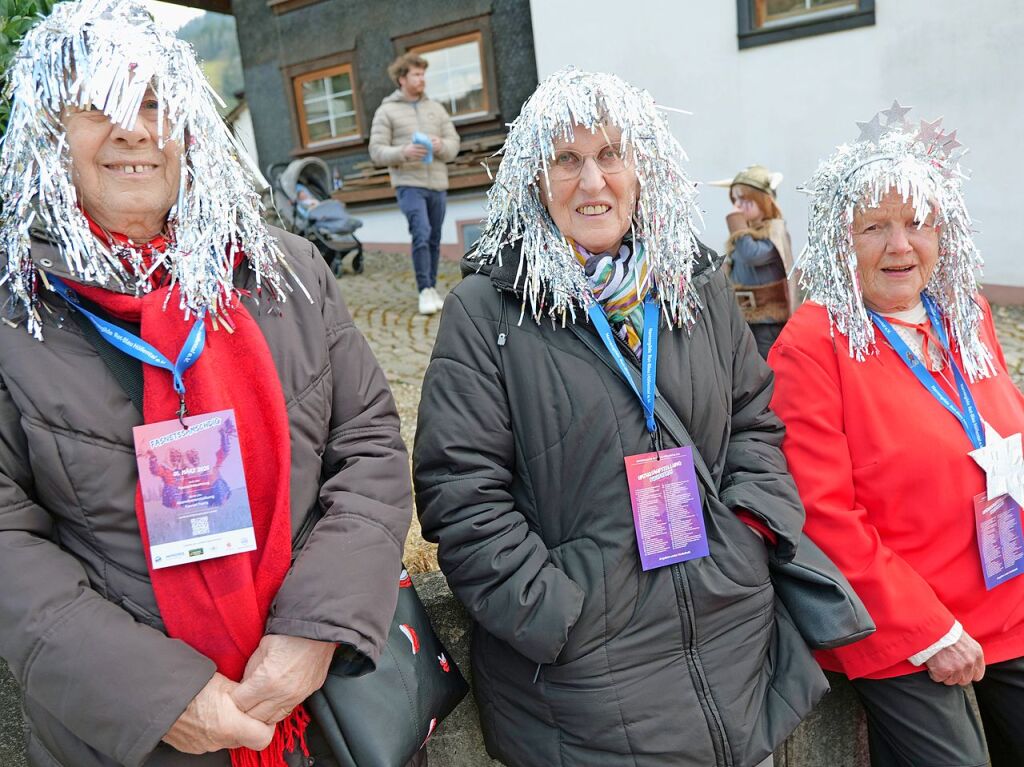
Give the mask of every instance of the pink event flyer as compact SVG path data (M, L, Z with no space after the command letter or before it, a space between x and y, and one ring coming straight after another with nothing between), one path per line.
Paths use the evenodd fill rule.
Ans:
M134 427L134 433L141 489L149 539L152 566L156 569L254 550L255 540L233 410L224 410L184 418L186 429L178 419Z
M708 545L691 447L683 447L651 453L626 457L625 461L638 546L644 571L705 556L709 553Z

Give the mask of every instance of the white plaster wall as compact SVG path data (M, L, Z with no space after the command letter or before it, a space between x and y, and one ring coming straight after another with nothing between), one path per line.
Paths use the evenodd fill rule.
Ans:
M984 282L1024 286L1024 258L1019 239L1024 199L1024 5L1018 0L877 0L875 26L738 51L735 0L591 0L584 5L552 0L531 0L537 66L541 78L566 65L613 72L650 91L659 103L692 111L692 116L669 114L670 124L691 158L690 170L697 180L726 178L755 161L787 175L779 195L797 250L806 240L806 198L795 190L836 145L857 138L856 120L866 120L896 99L915 108L910 119L945 117L944 127L958 129L958 138L971 149L963 164L973 172L965 196L979 233L976 239L986 260ZM727 192L708 186L701 193L706 241L717 249L726 237Z
M353 208L350 213L363 221L363 226L355 233L365 243L407 243L411 242L405 217L398 208L395 201L390 201L372 206ZM457 222L465 220L480 220L485 216L486 193L472 193L467 195L448 196L444 223L442 229L442 244L458 244Z
M231 124L231 128L235 136L254 162L257 168L260 167L256 145L252 120L251 113L248 107L244 107L238 114Z

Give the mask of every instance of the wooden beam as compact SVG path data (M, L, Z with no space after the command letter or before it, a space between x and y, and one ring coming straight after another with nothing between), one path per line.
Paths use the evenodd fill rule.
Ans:
M232 15L231 0L165 0L173 4L189 7L211 12Z

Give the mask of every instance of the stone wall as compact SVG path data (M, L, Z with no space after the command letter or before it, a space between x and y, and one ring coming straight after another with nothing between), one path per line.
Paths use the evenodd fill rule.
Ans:
M775 767L868 767L868 756L863 713L849 684L840 677L830 675L832 690L775 755ZM489 758L484 748L473 698L471 693L436 732L428 745L431 767L501 767L501 763ZM471 630L468 617L448 589L441 574L436 572L415 577L417 589L432 618L435 628L463 673L469 678L471 672L468 657ZM25 767L21 725L17 699L17 689L4 664L0 660L0 764L4 767Z

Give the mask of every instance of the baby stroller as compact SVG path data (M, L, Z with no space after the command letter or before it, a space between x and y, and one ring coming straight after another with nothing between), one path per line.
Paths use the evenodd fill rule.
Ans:
M363 245L354 233L362 225L362 221L350 215L343 203L330 197L331 175L327 164L319 158L306 158L270 166L267 171L275 190L275 206L283 228L307 238L315 244L337 277L341 277L343 257L355 252L351 265L355 273L362 273L364 266Z

